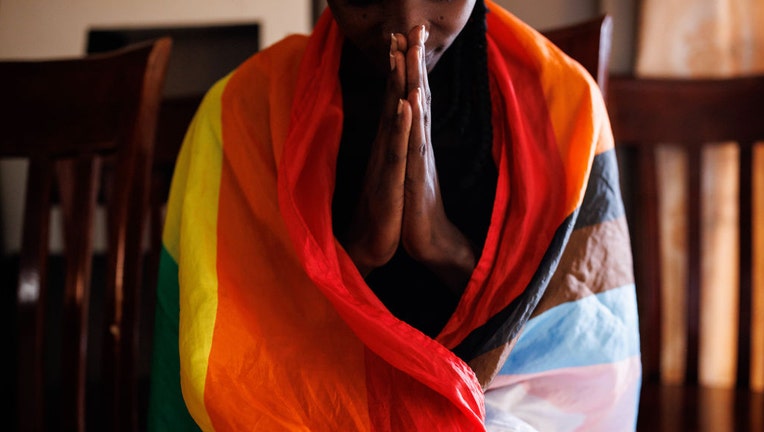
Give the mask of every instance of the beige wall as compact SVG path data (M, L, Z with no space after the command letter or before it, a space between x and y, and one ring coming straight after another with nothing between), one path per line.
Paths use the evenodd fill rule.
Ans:
M49 56L79 54L84 50L87 29L91 26L142 26L155 24L168 25L187 25L230 22L260 22L262 26L262 41L269 44L289 33L307 31L310 24L309 0L0 0L0 58Z
M526 22L535 28L543 30L565 24L585 20L594 16L599 13L599 0L495 0L495 2L501 5Z

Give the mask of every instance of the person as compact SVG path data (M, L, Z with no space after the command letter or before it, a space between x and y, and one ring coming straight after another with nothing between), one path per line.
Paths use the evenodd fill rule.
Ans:
M600 90L583 68L534 30L490 0L331 0L310 36L292 35L256 54L210 89L190 126L176 164L165 224L157 308L149 422L150 430L440 431L631 430L635 426L641 369L629 238L619 189L612 135Z

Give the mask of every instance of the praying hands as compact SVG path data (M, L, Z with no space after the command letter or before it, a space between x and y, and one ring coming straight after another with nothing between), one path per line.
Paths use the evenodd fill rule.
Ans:
M361 273L365 275L388 262L400 246L409 256L425 265L454 292L462 293L476 264L476 255L467 238L449 219L444 210L435 163L430 127L431 121L430 91L428 80L426 59L428 32L425 25L412 28L407 35L397 33L390 35L390 65L381 118L368 163L362 193L354 213L346 242L344 246Z

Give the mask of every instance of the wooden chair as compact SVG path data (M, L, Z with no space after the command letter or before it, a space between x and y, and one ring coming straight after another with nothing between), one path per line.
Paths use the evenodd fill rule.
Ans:
M595 79L604 95L607 87L607 80L611 55L613 25L611 16L604 14L592 19L566 26L552 29L542 32L550 40L567 54L578 61Z
M199 26L165 26L115 27L92 29L87 34L87 53L93 53L117 49L135 43L167 36L172 37L173 47L168 63L164 89L158 115L150 188L148 234L148 250L143 273L147 291L142 306L143 319L141 324L143 331L141 338L148 343L153 339L153 321L160 254L162 247L161 239L166 206L176 158L189 125L205 94L216 81L231 71L260 49L259 23L227 23ZM139 369L141 380L148 382L151 364L151 352L147 350L142 356Z
M677 430L764 431L764 393L751 391L752 274L754 270L752 254L752 207L755 142L764 140L764 75L750 77L723 79L654 79L614 76L609 79L607 103L620 157L625 164L632 165L624 189L633 191L626 194L632 233L641 324L644 379L638 429L648 431ZM698 376L701 305L700 298L701 276L701 202L704 198L702 193L701 151L718 142L736 142L739 147L739 288L739 304L737 368L737 383L733 389L712 388L699 384ZM656 147L667 143L679 147L686 155L688 163L686 182L688 192L687 211L687 286L669 288L684 290L687 300L686 338L687 342L685 376L681 385L666 385L662 379L661 349L662 324L665 313L662 309L662 292L669 287L661 286L661 277L660 220L658 214L658 195L667 185L658 183L656 175Z
M143 241L148 198L148 184L157 114L171 43L167 37L109 53L75 58L0 62L0 81L4 82L3 112L0 116L0 156L28 160L22 241L19 259L16 322L16 392L14 397L17 429L27 431L52 430L82 431L93 417L105 420L92 430L137 430L135 359L139 348L136 330L140 317L133 312L140 299ZM48 275L50 211L58 202L62 215L65 272L61 281ZM105 269L92 268L94 217L99 198L104 201L107 217ZM91 270L104 270L104 304L91 304ZM102 323L89 321L91 307L106 314ZM94 387L88 378L94 369L101 369ZM91 358L93 344L105 349ZM63 293L51 289L63 285Z

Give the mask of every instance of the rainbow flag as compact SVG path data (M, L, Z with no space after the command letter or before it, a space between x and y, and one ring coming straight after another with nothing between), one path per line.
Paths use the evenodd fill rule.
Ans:
M328 9L310 37L291 36L254 56L210 89L190 127L176 165L165 225L157 307L150 415L150 430L375 431L483 431L509 424L515 401L502 396L527 384L535 374L576 366L552 361L567 351L551 344L570 343L562 333L559 339L534 337L545 326L567 328L586 315L544 320L550 313L588 299L633 294L628 241L618 193L599 194L601 183L616 190L612 135L599 89L584 70L533 30L493 4L488 2L488 53L494 127L494 156L499 174L495 203L484 251L453 316L434 340L394 317L374 295L332 233L331 212L335 164L342 130L343 110L338 76L342 37ZM485 393L467 362L486 358L517 343L494 385ZM579 254L600 273L618 272L620 290L612 290L611 278L590 293L574 283L579 259L569 253ZM525 360L533 351L549 359L540 372ZM620 217L583 206L594 192L593 206L621 210ZM611 241L624 242L607 257L595 255ZM616 226L620 236L602 236L598 226ZM607 242L593 248L586 243L589 238ZM636 379L637 358L629 379ZM615 360L607 351L605 364ZM593 354L580 362L590 365Z

